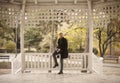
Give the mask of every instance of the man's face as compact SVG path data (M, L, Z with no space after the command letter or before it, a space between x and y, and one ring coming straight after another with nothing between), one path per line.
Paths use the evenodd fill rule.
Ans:
M63 34L61 33L59 33L59 38L62 38L63 36Z

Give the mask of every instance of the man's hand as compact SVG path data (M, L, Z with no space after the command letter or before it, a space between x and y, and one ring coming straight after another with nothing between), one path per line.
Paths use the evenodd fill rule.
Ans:
M61 49L57 49L57 52L61 51L59 50Z

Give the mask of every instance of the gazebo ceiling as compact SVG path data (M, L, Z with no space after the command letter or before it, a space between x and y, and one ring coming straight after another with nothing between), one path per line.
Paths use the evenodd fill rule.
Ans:
M49 2L54 2L58 1L59 2L75 2L73 1L79 2L83 2L88 0L25 0L28 2L37 2L35 1L40 2L44 2L42 3ZM22 2L24 0L0 0L0 2ZM94 1L101 1L99 0L91 0ZM105 0L100 0L103 1L107 1Z
M82 3L87 3L87 0L26 0L27 3L36 3L34 4L42 3L40 4L44 3L42 4L49 3L53 3L57 4L64 3L71 3L75 4ZM19 4L23 4L21 3L25 0L0 0L0 3L10 3ZM120 1L118 0L92 0L90 1L96 2L100 2L113 1Z

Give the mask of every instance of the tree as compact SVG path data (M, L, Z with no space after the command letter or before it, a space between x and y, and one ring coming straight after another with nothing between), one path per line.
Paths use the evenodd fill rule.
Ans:
M85 32L86 34L86 28L82 27L79 26L79 22L77 23L74 21L69 21L69 24L68 22L67 24L68 21L63 23L65 23L68 25L63 27L62 26L61 31L66 35L64 36L68 39L69 51L70 52L83 52L84 51L85 39L85 34L86 36Z
M15 43L12 41L7 41L5 45L5 49L7 49L7 52L15 52Z
M1 40L5 40L7 42L7 41L10 41L16 43L17 49L20 49L20 29L19 26L18 27L10 27L6 24L6 21L3 20L0 20L0 33L1 33L0 38ZM16 38L17 38L17 41L16 41ZM3 45L4 47L5 45ZM6 44L4 43L4 44ZM15 49L15 48L14 49Z
M38 44L39 46L39 42L41 42L42 38L42 34L39 28L29 28L25 29L25 46L28 46L28 51L31 51L31 47L33 46L37 49Z
M111 18L110 23L107 24L107 29L103 28L98 28L98 29L95 34L96 34L96 38L97 38L99 42L99 46L100 56L103 57L108 47L112 42L116 42L120 41L119 37L120 39L120 21L119 21L116 19L112 19Z
M46 51L47 49L47 53L49 51L50 47L50 41L52 45L53 44L52 46L51 44L51 50L52 50L56 47L56 43L57 39L56 34L58 30L58 25L61 25L61 22L57 21L40 21L38 25L35 27L39 27L40 29L41 32L42 30L42 36L43 38L41 42L40 43L41 50L45 50ZM52 34L52 39L51 37Z

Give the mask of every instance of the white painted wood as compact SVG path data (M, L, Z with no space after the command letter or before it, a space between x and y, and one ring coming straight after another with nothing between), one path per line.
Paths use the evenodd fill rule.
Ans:
M10 0L10 2L14 2L14 0Z
M55 4L58 4L58 0L55 0Z
M92 54L92 59L93 63L92 67L93 71L94 71L99 74L102 75L103 73L103 58L101 57L97 57L96 55Z
M49 70L50 64L49 65L51 53L25 53L26 60L24 61L29 62L25 64L28 65L30 65L32 63L32 66L34 64L34 66L28 67L30 66L26 66L26 69L44 69ZM87 53L69 53L69 58L65 59L64 62L64 69L80 69L78 70L82 69L82 56L85 56L89 54ZM38 66L40 67L36 66L39 65L35 63L33 62L37 62L38 64L38 61L40 65ZM31 59L29 58L28 60L28 56L32 58L32 62ZM52 70L51 68L50 70ZM35 56L36 55L38 56ZM59 63L59 60L58 61Z
M59 1L60 0L56 0L57 6L55 3L55 0L52 1L54 3L47 3L43 4L41 3L37 3L37 5L34 4L35 2L35 0L33 0L34 2L32 3L25 3L25 0L22 1L24 1L22 5L18 4L6 3L7 2L3 3L1 1L0 6L1 10L0 18L5 19L7 18L7 21L10 27L15 27L14 23L12 22L14 21L13 19L15 15L16 11L17 12L19 16L18 18L18 22L20 19L21 23L20 33L21 39L21 44L22 66L22 70L24 70L25 62L26 59L24 55L24 27L28 27L24 25L27 25L31 23L28 23L29 20L36 21L38 22L31 22L32 25L37 25L35 24L39 23L39 20L50 21L50 20L55 21L59 19L56 17L60 17L58 18L63 21L68 20L79 20L84 23L80 23L80 26L85 27L86 27L87 23L88 23L89 27L89 36L88 38L90 39L89 46L90 47L89 52L90 53L89 60L89 67L90 71L92 66L93 66L91 61L92 59L92 38L92 28L101 27L106 27L107 23L108 23L110 18L118 18L120 15L120 1L118 0L109 0L101 2L103 0L99 0L97 1L92 3L92 5L90 0L88 0L88 3L77 0L73 0L65 2L64 0L62 2L58 3ZM42 64L42 67L44 67L43 63L39 63L41 58L41 56L37 55L35 60L37 60L35 63L33 60L34 57L31 55L29 55L27 60L30 60L30 62L26 63L28 68L34 68L32 67L39 68L40 68ZM75 63L76 59L72 60L74 61L64 60L66 61L65 65L67 66L65 67L70 67L70 68L74 66L77 67L79 63L78 61L76 62ZM25 18L24 14L26 13L29 14L26 20L24 20ZM57 12L49 12L49 10L54 10ZM50 17L50 13L52 13L52 18L53 19L48 18ZM65 13L62 15L61 16L60 13L63 13L63 12L67 12L67 14ZM60 14L59 15L54 15L53 13L59 13ZM37 15L43 13L48 15ZM84 64L85 66L87 65L86 60ZM21 5L22 7L21 13L20 11ZM92 20L94 20L94 24L93 26ZM11 11L9 12L5 11L7 10ZM87 14L87 13L89 9L89 14ZM74 11L73 13L71 10L75 10ZM58 11L61 9L63 11ZM71 65L69 65L73 63L75 64ZM78 11L76 12L75 12L76 9ZM75 13L76 14L78 15L76 17ZM37 57L39 56L39 60ZM45 68L47 67L45 64ZM93 10L92 7L90 6L93 6ZM48 12L45 11L46 9ZM39 0L38 2L40 2ZM41 11L42 9L43 11ZM34 17L35 19L33 19ZM48 62L47 64L49 64ZM77 66L76 64L77 62ZM66 3L63 3L64 2ZM36 15L36 18L35 17ZM60 18L61 17L63 18ZM87 21L88 19L88 22Z
M74 4L77 4L77 0L74 0Z
M24 49L24 34L25 20L25 8L26 0L23 0L23 3L21 11L21 17L20 22L21 20L20 29L20 44L21 48L20 46L21 50L20 48L21 54L21 58L22 56L21 60L22 58L22 73L24 71L25 67L25 62Z
M38 4L38 0L35 0L35 4Z
M53 43L54 39L54 21L52 21L52 26L48 28L51 28L51 37L50 41L51 39L50 44L50 52L53 53L54 49L54 41Z
M22 63L21 54L18 54L16 58L15 56L11 61L11 66L12 64L11 70L12 68L12 74L18 74L16 73L21 72L22 67Z
M92 59L93 45L93 21L92 8L92 4L91 0L88 0L88 20L89 34L89 53L90 53L88 57L88 68L91 73L92 70Z

